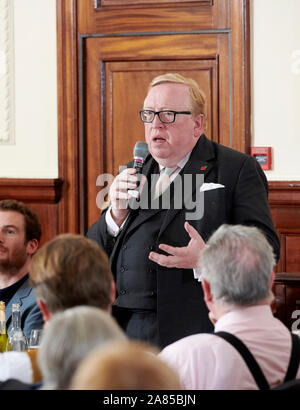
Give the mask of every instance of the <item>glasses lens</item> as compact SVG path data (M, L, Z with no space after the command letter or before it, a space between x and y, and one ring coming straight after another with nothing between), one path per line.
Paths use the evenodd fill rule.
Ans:
M174 118L175 116L174 112L170 111L161 111L159 114L160 119L161 121L166 123L170 123L174 122Z
M141 120L144 122L151 122L153 121L154 113L153 111L147 110L141 110L140 112Z

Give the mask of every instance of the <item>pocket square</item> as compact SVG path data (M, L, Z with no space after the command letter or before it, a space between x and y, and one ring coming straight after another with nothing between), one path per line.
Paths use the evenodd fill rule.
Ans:
M225 188L225 186L221 184L211 183L203 183L200 188L200 192L216 189L223 188Z

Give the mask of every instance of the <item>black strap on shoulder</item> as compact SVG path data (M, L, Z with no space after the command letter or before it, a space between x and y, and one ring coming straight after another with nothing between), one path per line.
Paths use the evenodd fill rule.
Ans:
M291 333L292 341L292 347L290 360L286 375L284 381L285 382L295 379L296 377L299 366L300 358L300 340L298 335Z
M260 390L264 390L271 389L261 369L256 360L249 350L242 341L232 334L227 332L222 331L214 333L214 334L222 338L232 345L240 354L244 360L253 376Z

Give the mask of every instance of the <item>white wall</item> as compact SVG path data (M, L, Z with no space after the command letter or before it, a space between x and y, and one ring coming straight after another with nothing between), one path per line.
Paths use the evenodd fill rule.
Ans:
M300 0L251 0L252 16L252 79L252 146L273 146L273 170L266 171L267 179L272 180L300 180L300 23Z
M0 177L25 178L54 178L58 176L58 146L57 115L56 34L56 0L10 0L13 1L14 23L15 73L15 145L0 145Z

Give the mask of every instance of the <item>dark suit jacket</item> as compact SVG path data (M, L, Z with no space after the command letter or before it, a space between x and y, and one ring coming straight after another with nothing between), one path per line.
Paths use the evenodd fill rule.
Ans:
M193 175L204 174L204 183L220 184L225 187L204 191L204 212L203 217L189 221L206 241L215 230L224 223L249 225L260 228L274 249L275 254L278 259L280 246L274 227L269 207L267 195L267 180L257 161L249 156L211 141L202 135L199 139L191 154L190 159L180 173ZM185 336L208 330L207 310L203 306L201 286L194 278L192 270L174 268L170 269L157 266L157 313L159 329L162 345L166 345ZM130 235L136 235L138 241L138 226L146 220L129 217L123 229L116 239L107 234L104 212L97 222L90 228L87 236L97 241L99 245L105 249L110 256L112 270L115 276L122 273L116 272L116 262L120 248ZM154 249L158 249L158 244L164 243L174 246L186 246L190 239L184 228L186 217L187 209L172 209L172 200L171 207L168 211L160 228L159 234ZM143 174L149 178L156 164L155 160L149 155L146 160L143 169ZM194 198L197 191L201 188L195 184L192 189ZM145 218L151 218L152 213L145 213ZM206 323L202 326L201 321Z

